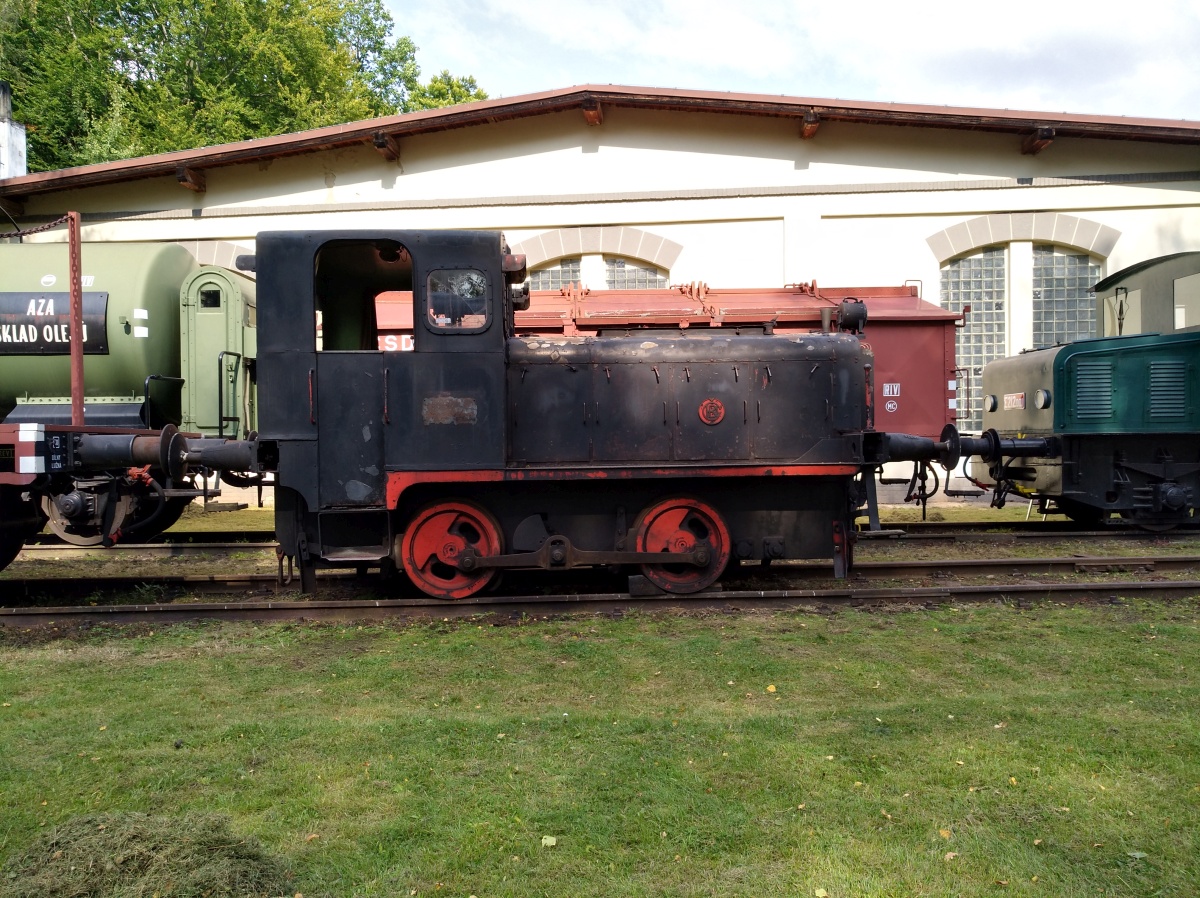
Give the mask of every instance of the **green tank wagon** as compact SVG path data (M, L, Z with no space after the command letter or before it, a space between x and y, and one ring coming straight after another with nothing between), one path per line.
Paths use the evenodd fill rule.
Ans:
M84 326L84 422L88 428L120 428L129 433L173 427L206 437L243 437L256 428L255 388L256 324L255 281L231 270L199 264L185 248L171 243L84 244L81 249ZM0 244L0 424L37 433L37 429L71 424L70 305L67 246L56 244ZM5 488L0 498L5 520L21 520L22 534L45 519L64 540L83 545L98 544L123 531L144 538L165 530L204 488L194 475L173 479L160 465L111 471L91 477L58 473L20 491ZM13 459L0 458L0 468L10 463ZM15 543L0 533L0 542Z
M255 282L233 271L199 264L184 247L172 244L84 244L81 254L85 321L85 421L88 425L156 428L168 423L209 435L253 428L252 404L245 388L255 352ZM68 250L61 244L0 245L0 419L8 423L70 423Z

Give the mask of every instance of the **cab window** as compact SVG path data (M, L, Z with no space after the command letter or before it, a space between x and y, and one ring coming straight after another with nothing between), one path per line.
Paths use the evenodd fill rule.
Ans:
M426 312L428 326L435 332L481 332L489 326L491 314L487 276L477 269L440 269L431 272L428 278Z

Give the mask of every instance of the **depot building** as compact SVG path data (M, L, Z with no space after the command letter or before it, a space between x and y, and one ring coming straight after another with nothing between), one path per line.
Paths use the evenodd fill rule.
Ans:
M1093 286L1105 276L1151 257L1200 248L1200 122L823 100L806 98L607 86L582 86L340 125L282 136L43 173L0 170L0 215L28 229L75 209L82 213L84 241L169 241L184 243L201 262L231 265L262 230L361 228L502 230L515 252L526 253L535 290L575 283L594 288L668 289L673 284L702 282L714 287L774 287L803 282L833 285L918 285L926 299L968 314L958 342L958 363L972 376L993 358L1096 333ZM976 376L963 377L964 407L980 395ZM26 237L27 241L65 241L62 230ZM978 408L966 407L962 427L977 427Z

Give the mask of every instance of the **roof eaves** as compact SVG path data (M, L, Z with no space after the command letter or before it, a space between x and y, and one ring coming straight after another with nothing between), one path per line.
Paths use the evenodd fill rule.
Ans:
M596 104L660 110L795 118L816 115L821 121L998 132L1024 136L1034 132L1052 128L1054 136L1193 144L1200 144L1200 122L852 101L751 94L595 85L580 86L335 125L296 133L21 176L0 181L0 196L16 199L42 193L156 177L178 176L183 182L185 173L360 144L378 144L377 134L397 138L552 113Z

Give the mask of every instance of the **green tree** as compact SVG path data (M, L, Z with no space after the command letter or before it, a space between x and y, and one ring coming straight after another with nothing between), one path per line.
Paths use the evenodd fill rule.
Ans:
M461 78L451 75L448 70L443 70L440 74L433 76L428 84L415 86L409 94L407 108L411 110L438 108L487 98L487 94L480 90L473 77L469 76Z
M444 72L422 86L414 42L407 37L392 38L393 21L380 0L0 0L0 78L13 84L14 117L27 126L29 167L37 171L260 137L486 97L471 77L458 78Z

